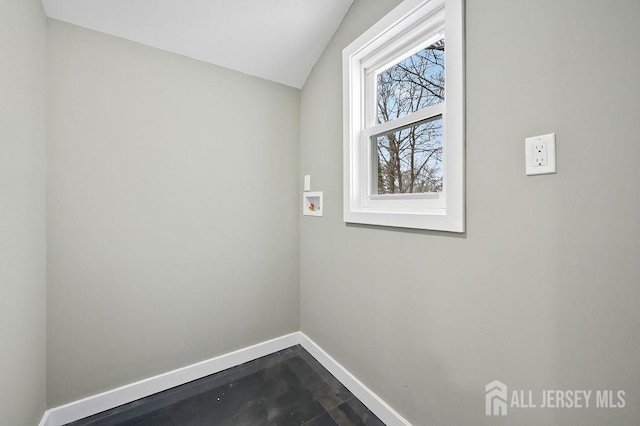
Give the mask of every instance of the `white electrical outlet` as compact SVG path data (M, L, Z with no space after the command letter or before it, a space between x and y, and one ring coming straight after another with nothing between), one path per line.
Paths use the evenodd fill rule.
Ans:
M525 139L525 149L526 175L532 175L551 174L556 173L556 156L555 133L538 136Z
M538 143L534 143L533 148L533 163L534 167L546 166L548 161L547 152L547 144L540 142Z

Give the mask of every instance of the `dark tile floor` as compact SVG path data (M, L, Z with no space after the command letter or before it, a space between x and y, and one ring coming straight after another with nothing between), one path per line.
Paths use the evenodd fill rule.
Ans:
M299 345L186 384L72 423L67 426L158 426L249 425L254 426L265 425L346 426L357 425L376 426L385 425L356 398L306 351Z

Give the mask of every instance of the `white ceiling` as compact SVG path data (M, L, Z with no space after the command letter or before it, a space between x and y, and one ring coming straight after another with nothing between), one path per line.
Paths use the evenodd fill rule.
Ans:
M312 68L341 21L353 0L41 0L49 17L165 50L297 88L302 87Z

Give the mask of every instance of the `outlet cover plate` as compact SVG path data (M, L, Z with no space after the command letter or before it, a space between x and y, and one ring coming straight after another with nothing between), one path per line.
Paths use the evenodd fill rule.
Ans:
M554 132L550 134L532 137L525 139L525 151L526 175L535 175L552 174L556 173L556 136Z

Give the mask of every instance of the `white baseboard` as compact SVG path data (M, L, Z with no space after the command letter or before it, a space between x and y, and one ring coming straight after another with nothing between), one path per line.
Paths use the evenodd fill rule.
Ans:
M119 406L218 372L290 347L299 343L299 331L223 355L153 377L48 410L40 426L60 426Z
M50 410L47 410L44 414L40 422L39 422L38 426L52 426L52 424L49 420L49 418Z
M119 406L227 369L299 344L306 350L366 406L388 426L411 426L409 422L386 403L304 334L299 331L204 361L140 381L64 405L47 410L38 426L62 426L66 424Z
M388 426L410 426L412 425L383 400L360 381L319 346L305 335L304 333L300 332L300 345L308 352L335 377L356 397L373 413Z

